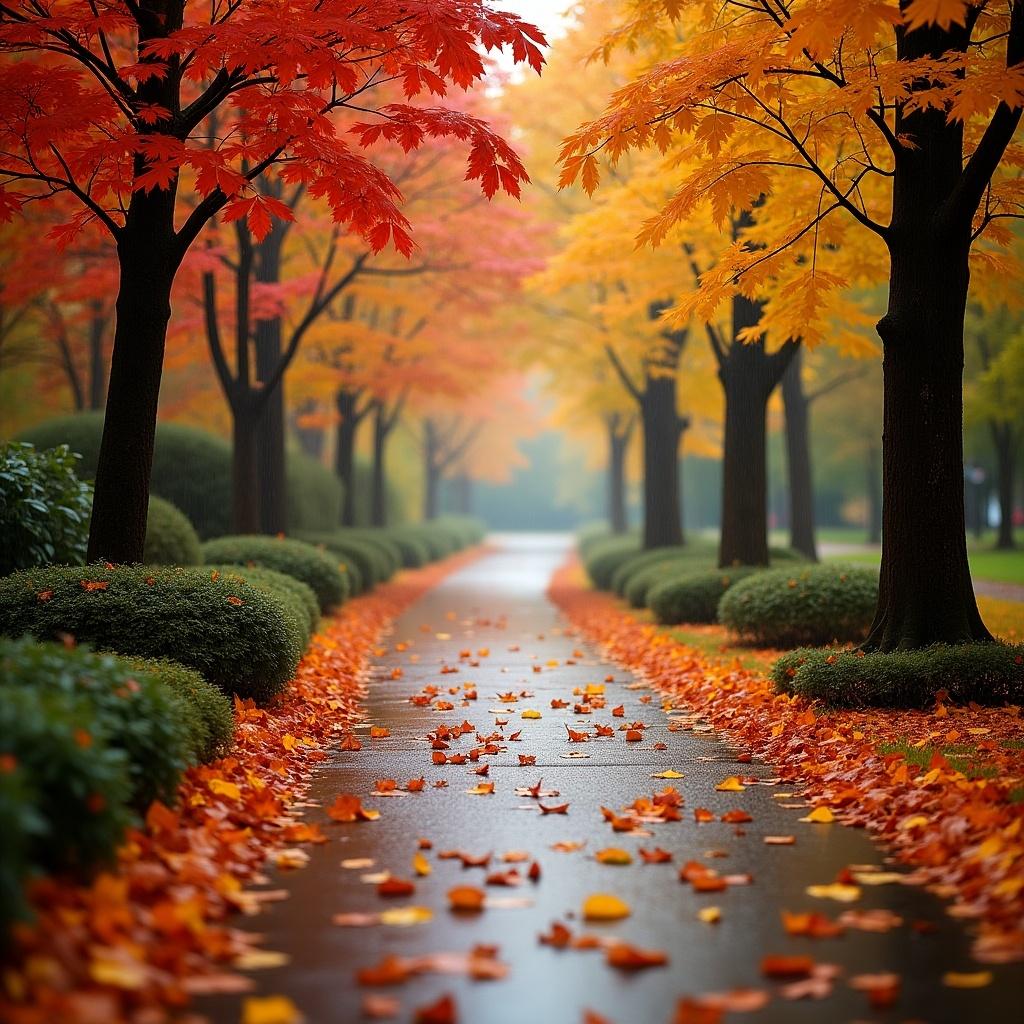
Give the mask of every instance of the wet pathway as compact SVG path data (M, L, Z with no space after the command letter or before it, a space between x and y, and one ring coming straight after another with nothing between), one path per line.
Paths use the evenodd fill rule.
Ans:
M863 833L836 825L800 824L801 811L773 785L749 785L740 793L715 789L728 776L770 777L765 766L736 763L734 751L698 728L673 730L657 699L584 646L561 632L556 611L544 598L547 581L567 552L561 539L506 539L499 550L456 574L412 608L399 622L375 670L361 752L337 752L315 781L311 797L326 808L339 793L353 793L382 814L378 821L342 826L311 810L335 841L312 848L309 867L270 880L291 895L245 925L266 935L266 948L289 954L288 965L252 973L258 995L287 995L313 1024L360 1022L367 993L401 1001L400 1022L445 992L455 995L461 1024L579 1024L587 1007L617 1024L669 1024L680 996L752 987L773 992L763 1010L724 1018L754 1022L925 1021L937 1024L1020 1019L1024 978L1022 965L994 967L995 983L970 992L941 985L944 971L976 972L964 934L934 897L903 884L864 885L858 902L847 904L806 895L807 886L831 883L847 865L886 865ZM390 988L357 987L354 973L386 957L468 952L475 944L497 945L508 975L501 980L473 980L464 974L423 974ZM491 764L486 779L472 774L473 763L434 765L427 732L467 720L483 735L520 732L520 739L478 762ZM556 949L537 940L555 922L668 954L668 965L629 973L607 965L603 950ZM813 911L829 915L887 907L905 922L883 934L850 929L842 938L816 939L787 936L779 911ZM843 968L828 999L779 998L780 983L761 977L764 955L805 955ZM682 821L649 825L650 836L616 833L602 817L601 806L618 810L671 784L683 797ZM432 909L433 920L409 926L342 927L331 920L340 913L371 913L408 904ZM891 1010L871 1010L864 992L851 990L845 979L864 972L895 972L902 978L902 992ZM694 860L725 876L751 875L751 883L704 894L679 881L679 868ZM598 891L624 899L633 912L615 923L582 922L583 900ZM446 893L457 885L481 886L499 904L472 915L450 913ZM363 877L383 870L416 883L412 897L385 899ZM371 797L377 779L408 780L425 776L425 791L398 798ZM240 1000L227 996L202 1000L198 1008L219 1024L240 1020ZM535 859L542 878L514 887L483 885L487 874L514 869L523 875ZM543 814L516 790L542 779L549 806L569 802L568 814ZM604 684L606 706L579 715L573 689ZM693 809L749 812L749 824L695 823ZM455 708L440 711L408 700L433 684ZM487 870L437 856L448 849L493 857ZM430 875L416 878L412 865L419 837L429 840ZM608 846L624 849L634 857L627 867L600 863L593 855ZM614 736L571 744L566 728L594 733L598 724L614 726ZM672 863L643 863L638 848L671 851ZM644 722L641 742L626 742L620 724ZM446 690L473 685L478 698L464 704ZM471 734L451 743L448 754L468 751L478 742ZM718 923L706 923L697 912L714 905L721 911ZM794 845L765 845L764 836L796 836ZM466 793L480 782L494 782L491 796ZM530 854L525 863L502 863L509 850ZM370 724L390 729L388 738L368 739ZM684 774L678 781L651 778L668 769ZM553 844L585 843L584 849L560 853ZM496 695L525 693L505 704ZM520 767L520 755L537 761Z

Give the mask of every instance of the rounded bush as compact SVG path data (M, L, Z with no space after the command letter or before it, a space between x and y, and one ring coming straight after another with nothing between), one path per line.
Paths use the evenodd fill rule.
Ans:
M239 535L219 538L203 545L203 559L208 564L228 564L263 567L287 574L307 584L315 593L321 612L326 613L343 602L348 596L347 580L336 561L311 545L301 541L257 535Z
M718 607L723 595L736 583L762 570L752 567L739 567L725 570L709 570L685 573L656 584L647 592L648 604L659 623L667 624L686 623L712 623L717 621Z
M65 446L36 450L31 444L13 442L0 445L0 575L22 568L57 562L79 564L85 561L92 496L92 486L79 478L78 457Z
M690 542L683 546L675 546L641 551L619 564L612 576L610 589L621 596L626 596L629 585L639 574L670 564L683 565L694 570L715 568L716 552L713 546L699 542Z
M303 534L304 540L329 553L349 577L350 593L354 595L370 590L377 583L387 578L388 565L385 556L377 547L360 541L340 531L327 534Z
M692 557L681 557L653 563L641 568L630 574L628 581L623 589L623 596L632 608L648 607L649 594L656 585L679 576L711 567L703 565Z
M287 523L289 532L308 531L332 531L340 520L343 490L341 482L335 474L316 459L298 450L289 450L286 457L287 497Z
M34 795L24 770L12 761L0 769L0 953L5 949L8 926L15 921L24 920L30 916L25 890L25 881L31 872L31 844L40 841L46 834L46 824L39 812Z
M937 694L944 690L953 703L1010 704L1020 705L1024 700L1024 644L1010 644L995 641L957 645L937 645L918 650L886 653L868 653L809 648L789 652L777 660L772 670L773 681L780 691L817 699L833 707L859 707L922 708L934 706Z
M303 639L303 647L307 646L319 623L319 604L315 594L309 586L292 576L262 567L241 566L228 563L206 567L213 574L218 574L228 579L244 582L271 596L293 620Z
M385 528L387 535L398 547L402 557L402 566L406 568L417 568L426 565L431 559L430 547L422 537L409 527L402 526Z
M80 567L52 567L28 570L0 579L0 634L17 637L27 634L46 641L67 634L100 650L150 658L168 657L196 670L226 694L266 701L282 690L294 673L302 652L301 634L276 600L239 580L211 579L211 573L201 569L124 566L109 568L102 564Z
M145 564L186 566L201 564L201 544L199 536L186 516L170 502L154 495L149 499L147 526L144 551Z
M108 744L125 752L132 789L131 804L144 811L155 798L171 803L183 771L191 762L192 747L187 710L172 690L152 674L136 672L120 659L81 648L69 649L62 645L23 640L0 642L0 688L4 700L11 689L20 688L37 694L52 693L84 699L95 717L102 723Z
M181 424L163 422L157 426L150 486L151 492L173 503L191 522L201 538L223 535L231 530L231 447L225 440L201 429ZM94 478L98 459L103 419L102 412L86 412L50 419L23 432L21 437L39 447L49 447L65 443L82 456L80 475L88 480Z
M8 770L19 771L23 788L17 799L26 800L35 811L41 827L27 838L29 864L49 870L85 871L95 865L111 861L126 828L133 820L128 804L132 789L125 751L108 745L104 728L85 697L56 692L37 692L21 686L5 690L0 706L0 757Z
M375 574L378 582L385 582L401 569L402 565L401 549L383 529L360 529L343 529L338 533L339 539L358 542L363 548L374 551L378 567Z
M618 567L640 551L640 540L633 536L614 536L592 544L584 563L587 574L596 588L604 590L609 589L613 575Z
M199 672L169 659L121 658L122 662L135 672L153 677L166 687L178 698L189 742L188 761L190 765L208 763L226 755L230 750L234 739L235 721L231 702L222 692L205 680Z
M720 601L718 612L719 621L744 640L762 646L777 648L861 640L865 637L873 617L877 600L878 574L875 570L826 564L801 568L762 571L728 589Z
M413 532L428 548L430 560L435 561L445 557L455 552L456 546L451 536L445 532L434 529L430 524L421 523L407 526L406 529Z

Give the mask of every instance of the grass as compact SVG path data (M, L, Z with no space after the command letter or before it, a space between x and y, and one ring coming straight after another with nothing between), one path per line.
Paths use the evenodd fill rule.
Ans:
M743 668L767 673L778 656L778 652L758 649L736 642L723 627L715 625L701 626L694 625L668 629L671 636L680 643L696 649L709 658L731 661L736 659Z
M960 772L971 780L996 777L998 769L978 756L977 748L968 744L953 744L938 748L930 744L919 746L911 745L907 740L894 743L883 743L877 748L882 755L898 753L902 755L908 764L915 765L926 771L936 751L940 751L954 770Z

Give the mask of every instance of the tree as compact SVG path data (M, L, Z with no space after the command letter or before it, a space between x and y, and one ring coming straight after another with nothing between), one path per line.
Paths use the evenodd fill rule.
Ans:
M371 5L346 0L190 5L184 0L115 0L102 8L43 0L18 0L4 6L0 30L0 52L18 56L0 71L0 212L8 219L25 203L58 194L75 198L80 209L57 237L66 244L87 224L98 221L115 241L120 275L104 430L98 464L89 557L131 562L142 559L154 432L173 282L186 252L209 221L219 213L226 221L245 219L257 242L270 232L272 217L289 218L288 208L258 185L277 166L280 179L325 200L337 222L364 236L376 251L391 242L404 253L412 249L397 187L339 129L332 114L346 107L381 115L379 121L353 126L360 148L386 138L414 150L428 137L455 136L469 143L469 174L491 196L499 189L517 192L526 174L512 149L482 121L446 107L415 106L407 101L424 94L443 96L450 85L466 89L485 74L478 48L512 46L514 57L540 69L542 34L513 15L489 9L485 4L444 0L411 11L403 0L382 0ZM406 101L373 108L374 89L395 78L402 80Z
M962 394L963 330L972 248L978 267L1006 264L995 248L1008 239L999 222L1021 213L1021 180L998 172L1005 154L1015 166L1022 156L1011 141L1021 117L1024 4L906 1L862 8L841 0L785 4L727 0L724 24L717 9L688 0L629 0L627 20L614 42L641 39L666 18L678 21L684 40L673 59L656 63L615 94L605 114L570 136L563 153L569 179L581 174L596 185L598 149L613 158L627 150L652 145L707 158L681 179L675 196L645 226L641 236L652 243L704 201L740 211L768 196L757 228L724 250L714 280L701 281L706 300L724 302L741 281L784 278L790 309L780 309L766 328L795 337L831 291L846 283L827 269L829 249L842 248L849 234L867 233L884 247L889 279L889 309L877 325L884 351L883 547L878 610L864 649L884 651L991 638L977 611L967 559L963 507Z

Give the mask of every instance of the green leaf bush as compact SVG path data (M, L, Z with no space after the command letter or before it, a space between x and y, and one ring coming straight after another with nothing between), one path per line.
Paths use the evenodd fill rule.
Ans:
M340 521L343 494L343 484L333 472L316 459L296 449L291 449L286 454L287 494L287 524L289 532L308 531L331 531Z
M831 564L762 571L730 587L722 597L718 609L718 620L744 641L761 646L780 648L862 640L867 635L877 602L878 576L876 570Z
M207 565L228 564L271 569L291 576L307 584L315 592L321 613L325 613L342 604L349 595L347 578L339 567L337 559L329 556L312 545L298 540L258 535L234 535L206 542L203 546L203 560Z
M49 567L23 571L0 579L0 634L17 638L26 634L48 641L68 634L98 650L149 658L171 658L195 670L224 693L266 702L282 690L293 675L303 649L302 635L281 604L268 594L237 579L213 578L205 569L123 566L109 568L101 564L82 567Z
M872 706L895 708L925 708L934 705L937 693L944 691L953 703L1024 704L1024 644L1009 644L995 641L957 645L935 645L921 650L871 653L814 648L794 650L780 657L772 668L772 680L780 691L817 699L832 707L856 708Z
M737 567L724 570L717 569L691 572L672 577L651 587L647 594L647 602L657 621L663 624L696 623L713 623L718 621L718 608L723 595L736 583L762 571L754 567Z
M144 551L144 564L187 566L201 564L201 541L196 531L187 517L169 501L153 495L149 500L147 526Z
M39 450L27 443L9 442L0 445L0 575L31 566L57 562L79 564L85 561L92 499L92 487L79 478L77 457L65 445Z
M606 590L610 588L613 576L618 567L641 552L640 539L634 535L613 535L606 538L594 540L583 554L584 567L589 578L597 589Z
M211 573L216 573L230 581L241 581L269 595L282 606L302 635L304 649L307 645L320 622L319 603L314 592L307 584L292 576L263 567L226 564L206 566Z

